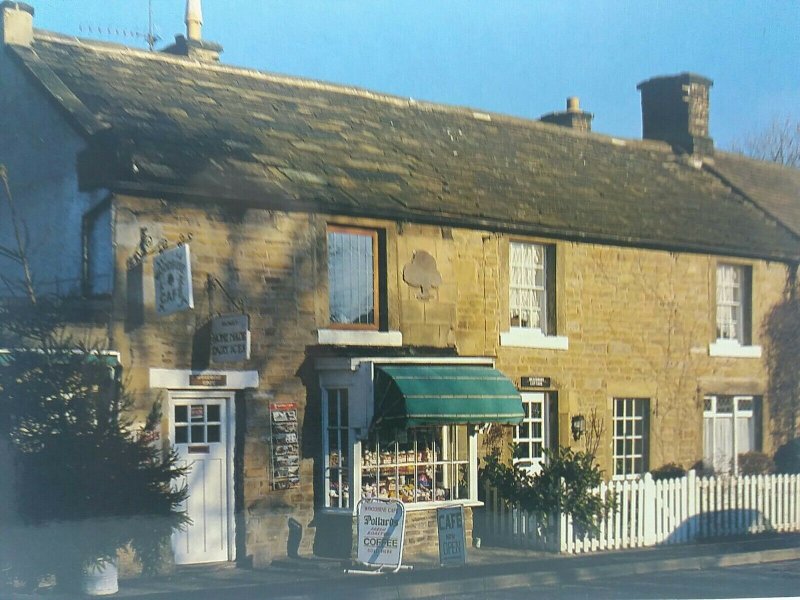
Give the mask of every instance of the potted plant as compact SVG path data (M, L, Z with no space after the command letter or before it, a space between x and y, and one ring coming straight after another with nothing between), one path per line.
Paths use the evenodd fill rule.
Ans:
M83 591L96 594L116 592L115 560L119 549L129 547L147 571L157 569L164 542L174 529L182 527L189 520L179 508L186 496L186 488L174 485L185 473L173 452L164 453L152 443L160 430L160 405L154 404L144 424L135 428L131 419L132 401L120 379L119 370L110 365L106 354L85 346L47 326L37 317L24 327L37 333L24 340L24 350L9 352L0 368L0 390L3 400L0 412L0 429L11 445L15 465L16 530L25 534L11 537L15 546L10 565L30 583L46 575L55 575L58 586L75 586L84 574ZM8 326L20 323L18 314L13 320L6 319L2 324ZM41 317L43 308L38 306L36 314Z

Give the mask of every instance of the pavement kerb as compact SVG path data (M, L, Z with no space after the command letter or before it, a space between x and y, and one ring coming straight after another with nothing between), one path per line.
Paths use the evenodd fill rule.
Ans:
M420 599L462 593L491 592L504 589L551 585L619 576L639 575L690 569L695 570L718 567L725 567L800 559L800 547L742 552L717 556L694 556L664 559L655 558L622 564L572 567L565 565L555 570L541 571L533 570L529 572L472 578L449 579L429 582L397 582L393 585L382 582L374 586L369 585L371 600L387 600L416 598ZM309 598L314 596L292 595L292 599Z
M686 546L687 556L665 556L656 550L644 557L639 551L623 551L533 561L528 565L524 562L514 563L512 572L493 574L471 566L439 570L423 570L384 576L346 576L340 571L334 577L334 569L329 570L330 580L320 571L315 579L286 580L286 569L279 582L266 572L224 580L206 580L202 582L190 577L182 582L141 582L125 589L121 586L119 598L171 598L174 594L196 591L201 598L221 598L228 592L251 590L257 598L258 592L269 588L270 599L297 600L325 597L331 600L335 598L351 598L357 593L361 595L367 592L372 600L418 599L446 596L462 593L485 593L489 598L498 590L514 588L564 584L618 576L643 575L653 573L768 563L800 559L800 547L733 549L712 545L699 551ZM56 592L44 594L13 593L12 598L48 599L73 598Z

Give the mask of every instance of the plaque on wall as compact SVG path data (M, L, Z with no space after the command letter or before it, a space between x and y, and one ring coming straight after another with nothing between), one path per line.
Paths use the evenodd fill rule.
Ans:
M520 382L520 387L525 388L549 388L551 385L551 378L543 376L522 376Z
M299 445L297 407L296 403L270 403L270 425L272 456L272 490L285 490L299 486Z

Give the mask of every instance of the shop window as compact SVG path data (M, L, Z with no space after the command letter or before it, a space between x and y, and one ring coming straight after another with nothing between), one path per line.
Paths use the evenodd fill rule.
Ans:
M747 267L739 265L719 264L716 271L716 336L718 341L730 341L745 346L751 343L750 335L751 309L751 270Z
M614 398L613 421L613 477L628 477L641 475L648 470L649 434L649 399L639 398Z
M103 203L86 214L83 221L83 287L84 295L89 296L107 295L111 293L112 289L113 258L112 253L112 224L110 203Z
M738 457L744 453L761 450L760 423L760 398L751 396L708 395L704 399L703 426L704 440L704 465L719 473L737 472L738 468Z
M443 502L470 499L470 479L469 435L466 424L449 426L411 429L383 435L375 433L362 445L361 469L362 497L397 498L408 504L428 502Z
M359 329L378 329L381 322L381 310L379 272L379 237L377 231L333 226L329 226L327 235L328 249L328 270L329 310L331 327Z
M352 506L351 500L349 471L350 465L350 441L348 411L348 389L328 389L323 397L323 455L325 506L332 508L347 508Z
M521 393L524 416L522 422L514 427L514 442L517 448L514 465L536 473L545 461L544 450L555 445L555 433L551 421L551 415L557 414L557 410L553 409L555 402L555 395L541 392L535 393Z

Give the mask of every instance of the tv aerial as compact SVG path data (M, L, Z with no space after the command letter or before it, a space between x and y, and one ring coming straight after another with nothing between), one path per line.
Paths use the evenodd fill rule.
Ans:
M88 24L79 24L79 30L83 33L96 34L102 36L133 39L144 40L150 51L154 51L156 43L162 39L155 31L153 16L152 0L148 0L148 26L146 32L106 25Z

